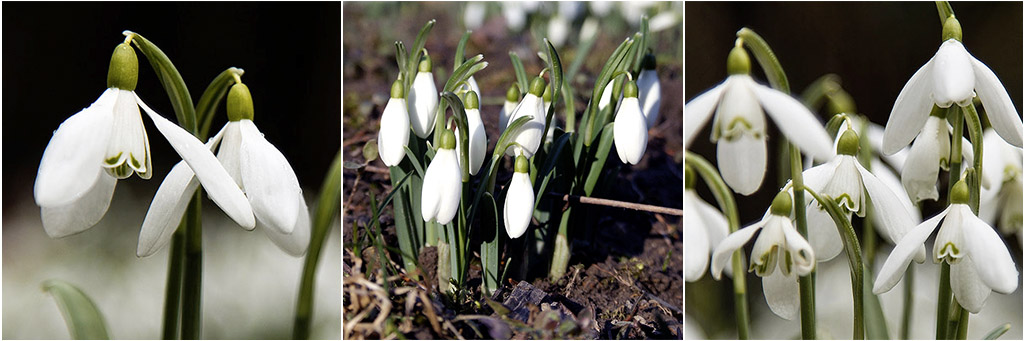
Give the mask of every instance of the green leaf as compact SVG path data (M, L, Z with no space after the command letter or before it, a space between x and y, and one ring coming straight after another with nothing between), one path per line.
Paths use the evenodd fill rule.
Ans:
M432 19L426 23L417 36L414 42L410 57L406 62L406 72L405 87L407 91L410 88L413 81L418 70L417 70L420 58L423 54L423 48L425 45L426 36L430 31L436 22L436 20Z
M863 287L864 303L864 318L865 330L867 339L876 340L884 340L889 339L888 329L883 311L878 297L872 292L873 284L873 276L867 264L864 264L863 277L864 283Z
M584 195L591 196L603 169L614 141L614 121L604 126L601 133L601 138L595 153L593 163L591 163L589 171L584 184Z
M367 141L364 145L362 149L362 153L365 161L363 162L367 163L371 162L377 159L378 155L378 148L376 139L372 139Z
M85 293L70 283L59 280L48 280L42 284L43 291L53 296L66 322L72 339L110 339L103 316L94 303Z
M539 175L541 178L536 189L535 193L537 193L535 200L534 209L536 210L550 180L554 175L553 171L560 158L561 154L572 137L573 133L564 133L554 141L550 150L549 151L550 155L545 160L543 165L540 170Z
M545 119L545 130L542 136L547 136L547 131L553 128L551 122L553 121L556 104L559 101L561 93L563 77L563 71L560 58L552 44L545 37L544 41L547 46L547 53L546 55L552 81L551 85L552 93L551 102L548 108Z
M309 335L313 303L315 276L320 254L327 236L330 230L330 225L339 214L339 210L341 203L340 193L341 189L341 150L339 150L322 183L320 194L313 216L311 240L304 263L296 309L293 335L297 339L307 339Z
M466 82L470 76L487 67L488 63L483 61L482 62L483 56L478 54L463 63L453 71L452 75L445 84L441 92L453 92L462 84Z
M498 276L500 271L499 264L500 246L499 244L501 232L501 222L499 218L497 205L493 196L491 193L485 193L486 200L484 200L484 204L488 204L494 210L485 210L493 213L492 218L494 229L494 233L488 238L485 236L481 246L481 262L483 282L483 286L485 297L493 295L494 291L498 288L500 284ZM488 228L491 224L483 223L482 228Z
M188 90L179 72L163 51L154 44L142 36L134 32L126 31L125 35L133 35L132 41L146 57L149 61L162 85L167 93L180 125L195 136L199 132L197 124L195 109Z
M461 160L465 160L463 164L468 164L469 147L468 136L468 121L462 101L454 92L446 91L440 95L443 101L452 107L458 128L458 136L456 136L460 141L460 151L458 151ZM469 167L460 167L462 172L462 180L464 183L469 181ZM442 105L442 110L444 109L444 105Z
M196 116L197 120L200 124L198 136L202 142L207 139L213 118L220 104L230 89L235 84L234 75L241 76L244 74L244 70L235 67L231 67L219 74L210 84L203 93L196 107Z
M625 55L630 49L634 42L631 36L617 47L600 72L594 87L591 98L584 115L587 126L583 134L585 145L589 147L596 136L599 125L595 124L596 113L598 104L603 94L604 89L610 82L613 74L621 63L625 60Z
M473 31L467 30L463 35L460 40L457 46L455 57L454 68L456 68L462 64L464 60L464 53L466 44L472 32Z
M509 54L515 73L517 81L519 85L521 94L524 95L529 91L529 80L522 62L516 53L510 50Z
M997 339L1011 329L1011 324L1006 323L1000 326L999 326L988 332L984 338L986 340L993 340Z

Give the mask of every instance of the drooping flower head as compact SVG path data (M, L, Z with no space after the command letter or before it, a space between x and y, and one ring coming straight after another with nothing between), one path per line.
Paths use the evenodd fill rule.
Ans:
M1022 168L1022 150L1012 146L1004 141L991 129L986 129L984 133L983 183L987 182L990 186L981 188L979 218L991 225L997 225L1004 234L1017 233L1018 237L1023 236L1021 229L1024 221L1024 179Z
M968 106L976 94L980 99L986 110L987 115L995 130L1005 141L1018 148L1022 147L1022 121L1007 92L993 71L967 51L961 42L961 28L957 19L952 16L946 19L943 29L943 42L933 58L914 73L898 95L886 126L882 151L886 154L892 154L908 144L925 126L933 104L942 108L948 108L954 103L961 107Z
M405 158L405 148L408 144L410 126L408 108L401 80L396 80L392 85L390 98L384 109L381 118L377 142L380 156L385 165L390 167L398 165Z
M503 210L504 223L506 231L510 238L514 239L523 235L529 226L532 217L535 198L533 190L533 186L529 176L529 161L525 156L520 155L516 157L514 172L506 194Z
M445 129L440 132L442 134L439 148L424 174L421 198L421 213L425 223L435 220L440 224L446 224L452 221L458 210L462 189L462 174L455 148L456 144L456 137L451 130Z
M476 175L482 166L486 152L487 144L486 132L480 116L479 105L479 101L476 92L470 91L465 95L465 113L467 117L469 147L469 161L468 166L470 175ZM461 151L461 144L459 139L456 139L456 151ZM467 165L460 157L459 160L461 167L466 167ZM457 126L455 130L455 135L459 137L459 131Z
M994 229L976 216L968 205L969 193L965 180L961 179L954 186L950 195L950 205L942 212L918 225L910 231L899 241L878 273L873 290L877 294L887 292L900 281L916 249L922 246L938 225L941 219L942 224L936 237L932 252L932 261L936 263L945 262L950 265L950 283L954 298L965 309L973 313L978 313L992 290L1005 294L1013 293L1017 288L1019 274L1007 248Z
M767 163L767 149L765 111L769 115L784 134L803 151L817 160L825 160L833 156L829 147L830 139L821 124L807 108L789 95L756 83L749 75L751 61L741 45L737 45L730 54L727 66L730 76L722 83L691 100L684 108L683 147L687 147L714 112L711 140L717 143L718 166L724 181L735 191L746 196L756 191L763 181Z
M642 111L646 119L647 127L653 127L657 121L661 104L661 88L656 69L656 60L653 54L648 53L644 58L641 64L642 70L637 79L637 85L639 89L639 101L642 106Z
M749 271L753 272L763 279L762 284L765 298L770 308L775 314L788 320L795 318L799 312L799 298L797 277L808 275L816 265L815 252L805 238L796 230L790 217L793 205L791 195L788 191L781 191L773 201L771 207L762 220L752 225L743 228L727 236L714 251L712 258L712 275L720 280L722 271L730 261L732 255L752 238L754 234L760 231L751 253Z
M510 121L509 119L514 112L520 100L520 92L518 84L514 84L507 90L504 103L500 112L499 113L499 121L498 126L500 135L506 128Z
M716 208L712 206L699 197L694 189L696 180L691 168L687 167L685 173L684 210L685 214L683 218L685 274L686 281L691 282L699 280L707 270L710 259L711 253L729 233L729 229L727 221L723 214ZM726 272L731 268L725 267Z
M438 92L433 78L432 69L432 64L428 55L422 56L418 66L418 72L415 77L408 96L409 114L409 120L415 134L421 138L425 138L430 134L434 127L434 121L436 117L436 111L438 103Z
M648 138L647 134L648 128L638 100L638 88L635 82L631 80L626 83L624 90L624 98L618 108L613 127L614 138L617 154L622 162L628 164L637 164L642 157L646 148Z
M545 122L546 117L541 96L543 93L546 85L543 77L535 77L531 82L529 93L523 99L516 108L508 122L510 124L520 117L532 117L529 121L521 127L514 140L518 145L508 149L505 155L514 156L521 154L528 158L532 157L538 148L544 136Z

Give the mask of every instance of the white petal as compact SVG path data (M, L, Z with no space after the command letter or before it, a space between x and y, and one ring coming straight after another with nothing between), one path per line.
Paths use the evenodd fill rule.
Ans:
M423 184L421 188L421 194L420 198L421 206L421 216L425 222L429 222L435 219L438 215L438 210L440 206L440 192L441 190L440 177L444 176L442 168L437 160L439 155L435 154L435 158L430 162L425 172L423 179ZM437 154L449 154L441 149Z
M110 137L113 105L117 95L117 89L108 89L91 105L65 120L54 133L42 156L34 186L34 195L36 203L43 207L53 207L64 206L85 196L98 180L103 170L102 166L103 158Z
M784 256L786 239L783 223L783 219L789 219L771 215L763 219L764 225L753 246L750 257L751 268L754 268L757 275L762 276L771 274L776 268L781 256Z
M862 205L865 200L864 188L862 176L860 171L861 167L858 160L854 157L849 155L839 155L836 157L835 170L831 179L826 183L819 193L827 195L835 199L837 204L851 212L855 212L860 216L864 216L864 209Z
M767 165L767 142L762 138L758 139L748 134L743 134L731 140L723 139L718 141L717 152L718 167L725 182L735 191L743 195L749 195L758 190L763 181Z
M300 203L300 208L296 224L291 229L291 233L282 233L274 228L262 228L273 243L290 255L297 257L303 256L306 252L311 240L311 226L309 210L304 199Z
M705 224L705 230L707 231L708 241L712 249L716 247L729 233L729 229L727 220L721 211L700 199L696 194L691 191L692 195L688 197L690 199L683 198L687 200L693 199L694 201L696 213L700 215L702 220Z
M410 132L410 127L408 111L408 106L404 98L391 98L386 105L380 120L380 127L377 141L379 154L383 163L389 167L397 165L404 159L405 153L405 146L407 146Z
M912 141L924 125L934 103L931 96L932 88L932 65L934 58L918 69L903 88L897 98L890 115L884 131L882 152L886 155L894 154Z
M753 90L756 84L750 76L746 75L729 76L729 86L725 88L713 119L711 141L716 142L720 139L733 139L743 134L751 134L758 138L763 138L766 134L766 119L760 104Z
M503 105L501 110L499 113L499 121L498 128L499 130L498 135L502 134L510 122L509 118L519 104L515 102L510 102L506 100Z
M706 271L710 257L711 243L709 243L704 217L698 211L697 205L700 200L691 190L684 191L684 222L683 226L684 238L684 264L685 278L687 282L691 282L699 280Z
M955 103L965 105L972 99L975 86L975 76L971 62L972 58L961 43L954 39L949 39L942 44L932 60L933 66L932 84L934 101L939 107L946 108Z
M975 269L979 266L968 257L964 257L959 263L950 265L950 281L951 287L955 300L965 309L973 313L978 313L984 305L985 301L991 293L991 289L984 284Z
M150 109L142 100L137 97L138 103L150 117L159 131L194 172L211 199L230 217L237 223L243 227L252 230L255 226L255 220L249 202L239 187L217 160L207 147L194 136Z
M971 212L964 212L971 210L964 204L951 204L947 215L940 227L936 236L933 246L932 254L933 262L938 263L944 260L955 262L963 258L967 253L967 246L964 237L964 227L963 219L965 215L971 215Z
M788 252L792 260L796 274L802 276L807 275L815 268L815 253L808 242L793 226L786 216L783 221L784 222L782 231L784 231L786 243L786 252ZM842 249L841 245L839 248Z
M141 228L137 251L137 257L147 257L162 249L170 240L181 221L190 201L199 185L199 181L194 176L193 172L183 160L176 164L167 175L161 184L152 201Z
M764 109L787 138L795 144L804 152L817 160L828 160L834 155L831 146L831 139L815 115L808 110L805 106L791 96L756 83L752 82L754 91Z
M639 91L639 100L642 105L642 111L645 117L647 127L653 127L657 120L659 114L661 103L661 88L658 76L655 70L642 70L637 80L637 84Z
M535 198L533 190L533 186L527 173L517 173L513 174L506 196L503 208L504 223L506 231L510 238L514 239L523 235L529 226L532 216Z
M946 216L950 209L947 206L947 209L918 225L908 232L897 244L886 260L882 268L878 273L875 282L873 290L874 294L880 294L888 291L899 282L906 270L912 258L917 251L924 243L935 229L941 219Z
M817 201L814 200L807 206L806 215L808 230L808 239L813 248L818 261L827 261L832 259L842 252L844 247L843 242L834 221L829 214L819 208ZM850 214L847 214L847 218L850 219Z
M241 169L241 147L243 139L240 128L240 123L237 121L231 122L229 121L222 130L223 134L218 152L216 156L218 160L239 188L243 188Z
M615 119L615 123L613 127L614 135L614 141L618 155L621 161L626 164L637 164L641 159L646 149L648 136L647 133L648 128L644 117L641 111L640 104L637 98L633 97L628 97L623 99Z
M764 226L764 220L752 225L740 229L730 234L714 249L711 268L712 274L715 279L720 279L722 270L729 264L733 254L736 250L740 249L751 239L754 234Z
M125 90L116 90L117 98L114 104L111 136L104 159L104 166L108 168L120 169L120 171L111 171L119 178L125 178L131 175L133 170L138 171L141 178L149 178L151 174L151 162L149 154L149 143L134 92Z
M1021 148L1024 144L1022 140L1022 121L1006 90L991 69L974 57L970 57L976 79L976 91L984 106L986 114L996 132L1007 142L1014 146Z
M963 236L969 256L974 262L977 273L982 281L989 287L998 292L1008 294L1016 290L1018 282L1018 272L1009 251L996 231L971 213L965 211L962 215L963 229Z
M941 159L948 159L949 155L941 156L940 139L949 139L945 136L940 135L940 130L945 124L945 120L930 115L925 125L911 147L905 165L902 169L901 175L902 183L912 200L919 202L926 199L935 200L939 198L937 183Z
M532 118L521 127L519 131L515 136L514 141L523 147L517 146L507 149L506 155L514 157L520 153L529 158L533 156L542 141L544 132L546 115L543 111L543 107L542 99L532 94L527 94L521 102L513 114L510 123L521 117L527 116Z
M696 135L706 123L713 113L715 108L718 104L723 90L728 87L731 77L723 82L691 100L691 101L685 104L684 109L683 137L684 141L684 148L688 148L690 143Z
M462 173L459 167L455 150L439 149L431 163L438 162L440 167L439 190L437 220L439 224L446 224L452 221L457 213L462 192Z
M100 173L93 185L82 197L65 205L50 207L45 206L41 207L42 224L48 235L53 238L58 238L81 232L95 225L105 214L109 207L116 183L116 179L106 174Z
M794 275L786 276L780 271L775 271L770 275L762 278L762 283L765 299L773 313L787 320L792 320L799 315L800 307L800 302L798 277Z
M433 130L436 117L436 112L438 101L438 92L431 72L418 72L414 80L408 96L409 112L409 116L410 124L415 134L421 138L426 138Z
M242 138L240 158L240 171L242 178L243 188L248 198L255 216L265 225L286 234L291 233L300 213L300 207L303 200L299 183L293 169L282 153L267 140L251 120L243 119L239 121L239 128Z
M871 203L874 210L874 214L880 226L893 241L898 244L921 218L915 209L911 208L909 203L906 199L902 200L883 182L873 174L869 172L857 163L857 168L861 176L868 195L871 199ZM915 253L915 260L923 263L925 255L924 247L920 247Z
M821 192L831 179L832 179L837 167L842 159L834 158L825 163L808 169L803 172L803 178L804 186L813 190L816 192Z
M919 210L912 204L905 190L897 177L889 168L882 165L880 161L876 158L872 163L876 166L872 174L876 175L877 179L885 185L894 194L910 215L911 226L915 226L921 222L921 218ZM895 245L897 241L889 234L889 230L883 227L887 224L882 221L883 215L877 214L872 214L870 219L880 228L875 228L883 238L889 242ZM919 262L923 262L926 256L925 249L922 245L915 256L915 261Z
M476 175L482 166L486 154L488 142L484 125L480 116L479 109L470 109L466 111L469 130L469 138L470 144L469 148L470 166L469 170L471 175Z

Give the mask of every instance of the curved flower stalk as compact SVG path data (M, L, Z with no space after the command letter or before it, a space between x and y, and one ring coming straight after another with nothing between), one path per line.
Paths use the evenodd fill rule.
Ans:
M229 121L206 145L210 149L218 148L217 158L231 176L227 183L243 190L256 220L274 243L291 255L302 256L308 247L311 226L308 207L305 202L296 175L284 155L268 141L252 121L254 112L250 92L244 83L235 83L228 92L227 109ZM137 254L141 257L150 256L168 243L193 193L198 186L189 167L180 163L173 168L159 188L143 223ZM255 224L241 226L249 231L255 228Z
M505 229L510 238L514 239L518 238L524 234L529 226L532 217L535 198L533 190L533 185L528 174L529 170L529 161L524 155L518 155L516 159L513 175L507 191L503 209L503 214Z
M726 183L735 191L744 195L751 194L761 187L766 170L766 157L767 151L765 111L771 116L782 132L794 143L814 159L823 160L830 158L833 152L828 148L830 140L824 129L812 113L797 100L786 94L756 83L749 75L750 65L749 58L742 46L736 46L729 55L728 67L730 76L721 84L698 96L685 105L684 126L683 131L684 147L687 147L714 112L711 140L718 143L717 152L720 172Z
M657 121L661 104L661 88L656 69L656 60L653 54L647 54L644 58L642 64L642 70L637 79L637 85L639 88L639 101L642 105L642 111L646 119L647 128L653 127Z
M835 199L837 204L848 212L847 218L854 213L864 218L866 211L865 199L869 198L883 236L893 242L898 242L915 224L910 203L903 201L881 180L862 166L856 156L859 146L859 136L845 124L839 129L840 135L835 144L837 155L831 160L823 164L804 171L803 176L806 187L818 193ZM818 261L825 261L833 258L843 251L843 242L833 219L819 207L817 201L812 199L808 204L808 226L815 226L808 231L810 242L818 252ZM915 258L923 262L925 255L924 247L916 249Z
M969 197L968 187L964 181L960 179L954 187L950 196L950 205L940 213L918 225L901 240L890 254L879 273L873 289L876 294L887 292L901 279L916 249L921 247L936 228L941 220L942 224L937 235L932 253L932 261L936 263L945 262L950 265L950 281L954 298L965 309L973 313L980 311L992 290L1009 295L1017 289L1018 275L1014 262L1002 240L993 228L976 216L967 204Z
M252 226L255 222L252 213L241 191L231 183L229 175L197 138L152 110L134 92L138 77L138 61L128 38L113 51L108 75L108 88L93 104L70 117L55 131L43 154L34 186L34 199L41 208L43 226L49 236L57 238L81 232L96 224L105 214L109 206L117 180L129 177L134 172L146 180L152 176L151 159L148 140L139 109L143 109L160 132L187 164L195 170L199 181L206 187L211 199L239 224Z
M961 29L958 20L951 15L945 22L943 29L943 37L944 41L932 59L916 71L898 95L886 126L882 151L886 154L892 154L908 144L924 128L933 105L948 109L954 102L961 107L970 105L975 93L981 99L994 129L1005 141L1018 148L1022 147L1022 122L1006 90L991 69L971 55L961 43Z
M546 117L541 96L542 96L545 86L545 80L541 77L537 77L532 80L529 92L523 99L515 109L509 120L509 123L514 121L520 117L531 117L530 121L523 125L513 140L517 145L507 150L505 155L514 156L521 154L529 158L533 156L540 145L543 138Z
M428 55L424 54L421 59L418 66L418 72L413 82L408 95L409 115L409 120L414 132L418 137L423 138L429 136L434 127L434 121L436 118L436 110L439 102L437 88L433 78L432 69L432 64Z
M401 80L396 80L392 85L390 98L383 111L380 122L380 126L377 140L380 157L383 163L389 167L397 166L405 158L405 148L408 144L410 125L408 108Z
M424 176L421 197L421 213L425 223L434 220L443 225L451 222L457 213L462 190L462 172L455 149L456 143L456 137L452 131L446 129L441 132L441 142L438 150L428 167Z
M723 214L717 209L701 199L690 185L684 192L684 212L688 212L684 216L683 229L684 227L685 275L686 281L691 282L699 280L704 274L708 267L711 253L729 233L727 220ZM725 267L726 273L730 272L731 267Z
M1016 233L1018 237L1024 236L1021 232L1024 213L1024 178L1022 174L1022 150L1014 147L1004 141L991 129L985 129L983 143L985 149L983 163L984 181L989 182L989 187L981 189L979 218L991 225L998 225L1003 234Z
M503 133L510 121L509 119L514 112L520 100L520 94L519 85L514 84L507 90L504 103L500 112L499 113L499 121L498 126L499 134Z
M749 270L754 272L763 279L762 285L766 302L775 314L787 320L797 317L800 311L798 277L808 275L815 267L815 251L794 227L790 216L792 209L792 199L790 193L782 191L775 197L769 210L761 221L741 229L729 235L715 248L712 258L712 274L715 279L720 279L723 268L728 264L734 251L738 250L752 238L754 234L760 231L753 248Z
M465 95L465 110L469 132L468 136L470 144L469 147L469 174L476 175L479 171L483 163L487 147L487 139L485 130L480 116L479 107L479 101L476 92L471 91ZM456 150L461 150L461 142L456 138ZM459 157L460 167L465 167L466 163ZM454 134L458 137L459 131L457 126Z
M622 162L628 164L637 164L641 159L645 151L648 139L647 132L648 128L637 97L638 89L636 84L631 80L626 83L624 90L624 97L615 117L614 131L614 141L617 153Z

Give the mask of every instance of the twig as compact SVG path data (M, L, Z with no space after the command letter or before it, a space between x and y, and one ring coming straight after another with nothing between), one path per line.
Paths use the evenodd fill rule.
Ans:
M643 204L634 203L614 200L589 197L557 193L548 193L550 195L561 198L561 200L568 202L573 201L585 204L605 206L629 209L654 213L659 213L668 215L679 216L683 216L683 210L679 209Z

